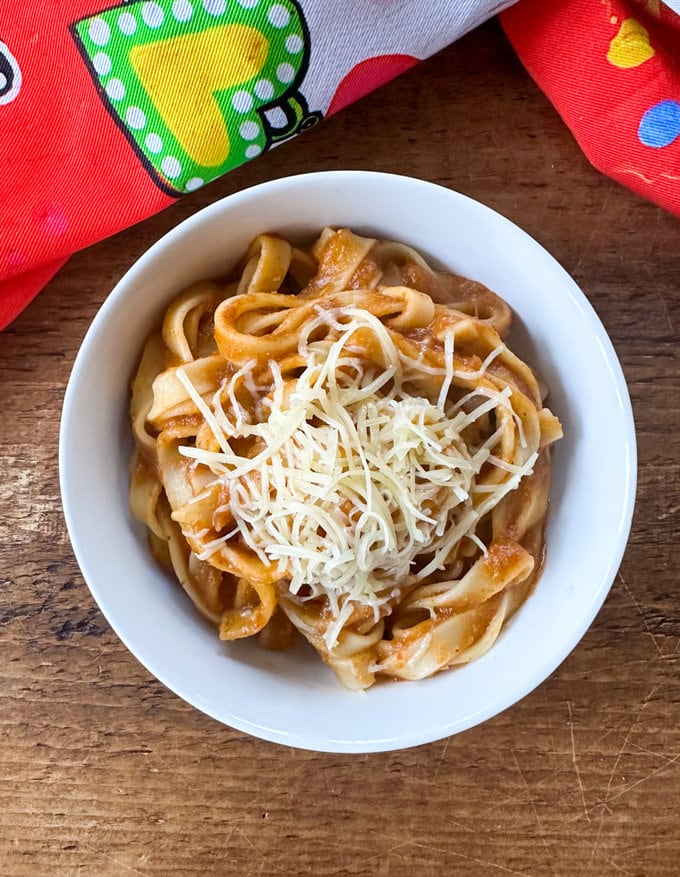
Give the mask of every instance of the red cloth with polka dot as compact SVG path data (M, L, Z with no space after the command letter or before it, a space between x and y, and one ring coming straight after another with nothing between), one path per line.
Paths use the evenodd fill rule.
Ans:
M475 3L428 0L426 13L420 4L381 0L352 4L319 0L169 0L7 0L0 15L0 181L4 210L0 215L0 328L4 328L53 276L70 254L141 220L242 163L315 124L438 51L513 1L479 0Z
M119 135L80 56L67 25L91 12L94 4L85 0L71 0L67 3L39 4L28 2L14 3L10 13L3 10L0 20L0 189L5 214L0 217L0 329L8 323L43 287L73 252L140 220L173 201L155 186L132 150L116 146Z
M309 0L62 0L58 3L9 0L0 17L0 191L5 209L0 215L0 329L7 325L75 252L163 209L176 199L336 112L439 50L505 7L513 0L428 0L427 4L372 0L359 4ZM597 167L666 208L680 212L680 91L678 87L678 18L657 0L634 5L617 0L601 3L590 0L522 0L501 19L514 46Z
M604 173L648 199L680 216L680 17L660 0L594 2L590 0L522 0L501 16L504 29L527 70L550 99L592 164Z

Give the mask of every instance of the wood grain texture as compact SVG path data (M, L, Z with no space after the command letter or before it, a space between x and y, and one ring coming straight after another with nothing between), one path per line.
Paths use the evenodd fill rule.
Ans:
M680 221L596 173L556 114L517 62L496 24L490 23L392 84L298 138L181 201L161 214L75 256L0 340L0 875L201 875L205 874L422 875L672 875L680 869L680 675L679 544L680 484L678 330L680 323ZM59 499L57 455L60 406L74 356L91 319L116 281L152 242L195 210L247 185L296 172L338 168L380 169L429 179L477 198L509 217L546 246L575 278L600 314L621 359L634 404L639 444L639 494L629 547L609 598L583 641L552 677L519 704L482 726L446 740L406 751L366 756L318 755L261 742L218 724L184 704L150 676L117 640L91 598L68 545Z

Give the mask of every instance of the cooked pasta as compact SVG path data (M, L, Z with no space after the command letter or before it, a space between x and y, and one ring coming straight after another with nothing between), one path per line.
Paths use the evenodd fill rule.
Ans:
M544 405L535 374L506 345L512 313L504 301L477 282L435 270L410 246L326 228L309 248L298 248L275 234L258 235L229 282L201 281L180 294L168 308L160 331L149 336L133 383L131 416L136 448L132 469L131 510L147 527L153 556L173 572L198 609L226 641L255 636L268 648L286 648L300 632L349 688L368 688L377 678L418 679L477 658L492 646L506 621L530 594L542 567L550 475L550 445L562 435L559 421Z

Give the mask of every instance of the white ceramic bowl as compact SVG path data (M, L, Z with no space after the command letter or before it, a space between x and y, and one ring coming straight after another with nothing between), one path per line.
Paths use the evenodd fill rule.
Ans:
M622 557L630 527L636 483L635 433L627 387L612 345L588 301L556 261L523 231L487 207L446 189L410 178L366 172L331 172L284 178L235 194L195 214L156 243L119 282L92 323L75 363L64 403L60 442L60 475L65 516L76 557L94 597L114 630L139 661L174 693L221 722L267 740L321 751L362 752L398 749L439 739L472 727L515 703L549 676L580 640L606 597ZM361 694L346 691L308 646L287 653L270 653L247 641L224 645L198 615L178 585L156 566L147 549L144 529L128 513L128 463L132 448L127 414L129 381L145 338L175 294L195 279L224 275L259 231L277 231L290 238L309 239L324 225L346 226L360 232L410 243L439 265L481 281L508 300L518 317L510 345L535 366L550 389L549 405L563 422L565 437L555 448L546 566L537 588L486 655L470 664L415 683L382 683Z

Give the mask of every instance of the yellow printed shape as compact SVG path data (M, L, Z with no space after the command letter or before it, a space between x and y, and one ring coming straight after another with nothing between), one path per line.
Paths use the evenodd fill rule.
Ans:
M218 166L226 160L230 149L229 136L223 115L215 97L216 92L249 80L261 70L266 61L269 45L268 40L259 30L244 25L226 24L196 33L176 36L160 41L132 47L130 51L130 63L167 126L193 161L207 167Z
M611 42L607 55L608 61L613 65L625 69L637 67L654 56L654 50L650 45L648 32L639 22L629 17L622 22L618 32Z

